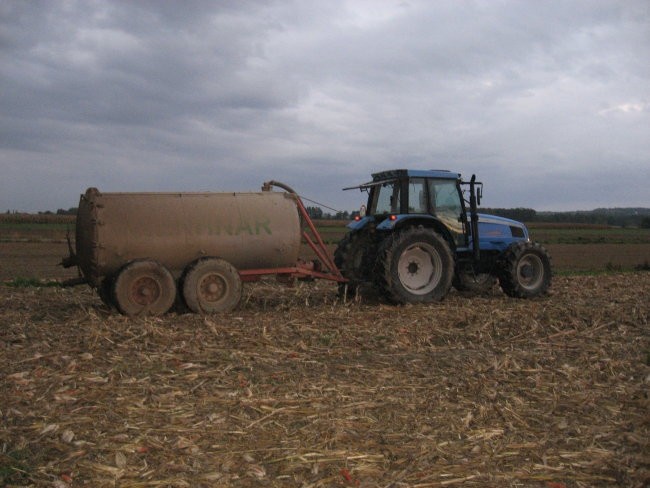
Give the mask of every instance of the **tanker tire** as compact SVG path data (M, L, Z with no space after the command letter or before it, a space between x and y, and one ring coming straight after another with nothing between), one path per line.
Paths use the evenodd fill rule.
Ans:
M339 286L339 292L340 296L354 296L360 284L367 281L368 274L371 264L369 264L370 238L366 232L350 232L339 243L334 253L334 260L335 264L343 276L349 280L347 283L341 283Z
M132 261L125 265L118 273L113 284L113 297L117 308L121 313L129 316L142 315L161 315L169 311L173 304L176 296L176 283L170 272L161 264L153 260L142 259Z
M226 261L218 258L202 258L188 267L182 281L183 298L189 309L196 313L206 313L227 312L232 310L240 303L242 292L242 282L236 268Z
M454 272L454 260L447 242L432 230L420 227L410 228L390 238L384 243L382 256L383 270L379 270L381 274L380 284L386 296L392 301L403 304L408 303L429 303L442 300L450 289Z
M110 309L115 308L115 300L113 294L113 278L110 276L106 276L100 284L97 289L98 294L102 302Z
M551 258L547 250L538 243L530 242L517 242L509 246L499 261L498 272L499 283L503 291L509 296L517 298L533 298L545 294L548 290L551 284L552 275Z

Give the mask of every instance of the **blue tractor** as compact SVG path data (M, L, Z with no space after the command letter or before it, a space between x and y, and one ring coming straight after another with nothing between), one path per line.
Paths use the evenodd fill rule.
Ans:
M511 297L532 298L546 293L551 283L552 272L550 255L542 246L530 240L526 226L520 222L496 216L479 214L477 210L482 194L482 185L474 176L468 181L463 181L460 174L444 170L409 170L399 169L373 174L372 181L344 190L359 189L368 193L367 206L362 207L359 217L348 225L349 231L339 244L334 254L335 262L348 281L343 290L354 293L360 285L370 283L395 303L426 303L441 300L453 286L462 291L483 292L492 288L497 281L504 292Z

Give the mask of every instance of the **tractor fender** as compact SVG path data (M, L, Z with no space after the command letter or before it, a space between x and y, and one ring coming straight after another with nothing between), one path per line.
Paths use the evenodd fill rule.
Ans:
M350 231L354 231L361 230L374 221L374 217L370 216L366 216L358 220L354 220L347 224L346 226Z
M413 215L397 215L394 220L386 219L377 226L377 231L388 231L392 233L397 232L409 227L416 227L420 226L424 228L431 228L445 239L449 245L451 250L454 251L456 247L454 240L447 228L443 223L433 216L424 214L417 214Z

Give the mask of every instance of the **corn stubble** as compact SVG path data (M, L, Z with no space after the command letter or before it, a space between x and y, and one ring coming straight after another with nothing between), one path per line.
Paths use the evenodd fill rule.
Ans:
M510 299L496 290L491 295L471 298L456 292L434 305L396 307L368 297L341 303L332 284L315 282L288 289L269 281L246 287L240 310L224 315L169 314L158 318L127 318L108 311L94 294L82 289L0 287L3 357L1 368L0 484L10 486L105 487L332 486L432 487L437 486L538 486L542 487L643 486L650 480L648 394L650 387L650 340L648 328L650 273L557 278L548 297L529 301Z

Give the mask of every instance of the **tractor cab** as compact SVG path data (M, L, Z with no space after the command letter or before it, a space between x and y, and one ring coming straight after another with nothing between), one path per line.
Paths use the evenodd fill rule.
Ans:
M393 231L404 225L419 225L423 223L437 227L438 231L443 233L453 247L466 247L470 242L471 233L469 232L467 215L460 174L444 170L423 171L419 170L394 170L373 174L373 181L348 189L360 189L368 192L367 209L364 215L358 220L349 224L350 229L360 229L372 223L378 231Z

